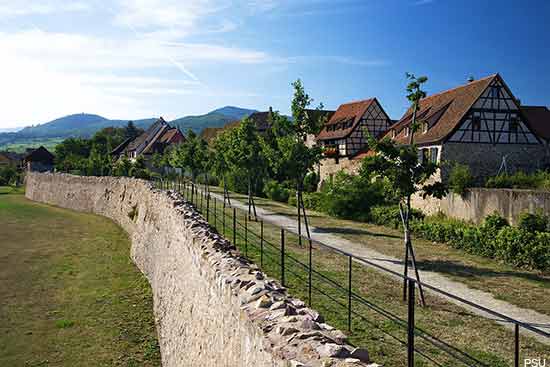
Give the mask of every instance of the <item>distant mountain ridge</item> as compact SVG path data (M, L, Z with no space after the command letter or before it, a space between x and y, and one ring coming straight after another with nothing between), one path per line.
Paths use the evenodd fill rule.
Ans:
M121 127L126 126L129 120L112 120L99 115L83 113L70 115L56 119L46 123L27 127L15 132L0 133L0 151L2 146L15 143L25 143L25 141L48 138L89 137L98 131L106 127ZM203 115L182 117L168 122L173 126L178 126L184 133L190 128L198 134L206 127L221 127L229 122L242 119L257 110L247 109L231 106L225 106ZM150 126L157 118L144 118L146 119L132 120L137 127L146 128Z

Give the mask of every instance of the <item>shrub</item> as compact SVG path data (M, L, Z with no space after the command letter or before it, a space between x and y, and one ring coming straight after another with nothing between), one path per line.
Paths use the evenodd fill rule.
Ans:
M469 167L466 165L455 163L452 167L449 178L449 186L452 191L453 192L462 196L465 192L467 188L472 186L474 180Z
M341 171L334 176L334 179L324 185L322 190L323 196L322 210L330 215L338 217L363 221L369 218L371 208L377 205L381 205L386 203L384 192L384 185L383 181L371 181L370 179L359 176L350 175Z
M275 201L284 202L288 202L289 198L290 190L281 184L274 180L270 180L265 183L263 190L265 195L270 199Z
M324 210L323 209L324 195L320 192L313 192L309 193L304 193L303 196L304 206L308 209L320 211Z
M399 208L397 205L383 205L379 206L375 206L371 208L369 218L370 221L376 224L390 226L394 228L399 228L402 223ZM418 210L412 209L411 213L412 227L418 226L419 222L424 218L424 214Z
M525 230L529 232L544 232L548 231L549 222L549 218L540 212L533 214L526 212L520 215L518 219L518 228Z
M0 167L0 186L4 186L14 184L18 181L18 173L17 171L14 167L8 166L4 167Z
M486 187L491 188L502 188L533 189L537 189L550 190L550 172L543 171L539 171L532 174L527 174L521 171L513 175L501 175L489 178L486 182Z

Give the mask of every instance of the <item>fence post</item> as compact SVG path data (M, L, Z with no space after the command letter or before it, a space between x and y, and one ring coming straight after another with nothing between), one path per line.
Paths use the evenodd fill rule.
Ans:
M222 221L223 235L225 238L226 234L226 214L225 205L222 209Z
M233 243L236 247L236 209L234 206L233 211Z
M284 256L285 240L285 235L284 228L281 228L281 284L284 288L285 284L285 260Z
M519 367L520 352L519 327L519 326L516 322L515 327L515 348L514 365L515 367Z
M213 210L214 208L214 226L217 230L217 211L216 204L217 200L214 196L213 204L214 206Z
M260 223L260 260L261 268L263 268L263 255L264 246L263 239L264 229L263 220L261 220Z
M210 200L210 196L208 193L207 197L206 212L206 217L208 224L209 222L209 212Z
M349 260L348 279L348 331L351 331L352 327L352 256L350 255L348 256Z
M416 303L415 294L415 289L416 283L410 279L408 279L408 320L407 324L408 328L407 347L408 347L407 355L408 367L414 367L414 340L415 318L415 301Z
M245 232L244 236L245 244L245 257L249 258L248 257L248 242L247 238L248 234L248 220L246 215L245 217Z
M309 243L308 266L308 301L309 307L312 307L312 242L310 239Z

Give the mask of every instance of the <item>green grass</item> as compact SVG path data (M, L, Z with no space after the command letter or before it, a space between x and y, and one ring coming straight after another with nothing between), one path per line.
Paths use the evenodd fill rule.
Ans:
M420 269L438 272L452 279L463 283L472 288L487 291L497 298L520 307L531 309L550 316L550 273L516 268L489 258L473 255L444 244L427 241L419 238L414 238L414 246L418 263ZM308 215L311 225L351 241L365 245L384 254L398 258L403 258L402 231L391 228L372 224L341 219L331 217L326 214L308 210ZM274 202L264 198L255 198L256 205L274 213L296 218L296 208L283 203ZM243 201L247 199L245 195L231 193L231 197ZM221 189L214 188L211 190L221 194Z
M396 280L357 263L352 263L352 291L402 321L391 320L354 298L352 302L353 307L352 326L349 339L354 345L368 348L374 362L389 366L401 366L406 364L406 347L401 343L406 341L406 330L407 308L401 297L402 284ZM489 366L495 367L512 365L514 348L512 331L439 298L427 295L427 308L417 307L416 324L418 328L456 347ZM313 286L311 306L320 312L330 324L342 330L348 330L347 308L348 258L336 253L314 246L312 260L313 267L320 275L313 275ZM261 267L271 277L281 279L280 228L264 222L264 254L262 262L260 251L260 223L247 220L244 212L237 210L236 244L242 254ZM298 262L308 265L308 245L304 242L301 248L296 235L286 232L285 243L285 253L290 256L285 259L285 284L292 295L308 302L308 274L305 267ZM225 209L225 232L223 226L223 210L219 200L215 206L212 200L209 209L209 222L229 239L233 240L232 209ZM461 366L456 360L417 336L416 348L444 366ZM521 336L521 356L543 356L548 354L548 346L540 344L531 338ZM431 362L417 353L416 366L433 366ZM325 281L326 277L343 286L342 290ZM202 212L206 216L206 205L203 200ZM201 209L199 200L196 206Z
M52 152L56 145L62 142L66 138L22 138L12 142L8 143L0 144L0 151L4 150L17 152L18 153L23 153L26 149L31 148L37 148L43 146Z
M13 194L11 188L0 187L0 366L160 366L160 356L152 308L152 294L148 283L129 258L130 242L125 232L109 220L95 215L79 213L28 201L19 193Z

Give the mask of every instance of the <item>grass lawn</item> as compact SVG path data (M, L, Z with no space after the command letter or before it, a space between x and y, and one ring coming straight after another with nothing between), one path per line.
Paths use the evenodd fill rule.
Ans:
M416 344L417 353L415 366L463 366L456 359L427 342L423 337L433 340L438 338L461 351L452 351L468 361L468 365L497 367L512 365L514 348L513 331L439 298L427 295L427 308L417 307L415 319L417 329ZM402 366L406 364L406 330L407 310L406 305L401 299L401 283L392 278L358 264L352 264L352 288L355 295L352 300L352 328L348 334L353 345L367 347L374 361L385 366ZM348 282L348 258L330 251L323 250L314 246L312 264L317 274L313 274L312 307L324 315L330 324L345 331L348 324L347 312L348 296L346 289ZM267 223L263 225L264 251L263 262L260 256L260 243L261 223L246 220L245 212L237 210L236 244L242 253L271 276L281 280L280 229ZM308 264L307 244L300 248L296 236L287 232L285 239L285 285L293 295L308 302L308 273L304 265ZM225 209L225 227L222 205L218 200L215 209L212 202L209 208L209 221L228 239L233 240L232 219L232 209ZM549 347L530 338L521 336L521 356L548 356ZM279 205L259 200L263 205L273 209ZM362 300L369 301L370 308ZM338 288L332 281L343 286ZM203 215L206 210L203 202Z
M148 282L129 258L130 243L126 233L111 221L99 216L74 212L28 201L20 192L4 187L0 191L0 366L160 366L160 356L152 309L152 294Z
M518 306L535 310L550 316L550 273L520 269L501 263L495 260L468 254L444 244L432 242L416 238L414 243L419 269L435 271L445 275L454 280L462 282L472 288L490 292L494 297ZM312 211L308 211L308 215L311 225L357 243L361 243L384 254L403 259L404 253L402 241L402 232L392 228L330 217L326 214ZM287 215L296 218L296 208L279 202L274 202L264 198L255 198L257 205L277 214ZM232 197L245 201L246 195L231 193ZM221 189L215 187L211 190L222 194Z

